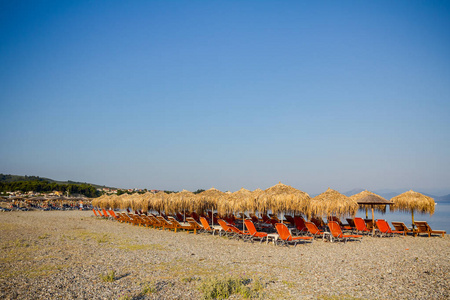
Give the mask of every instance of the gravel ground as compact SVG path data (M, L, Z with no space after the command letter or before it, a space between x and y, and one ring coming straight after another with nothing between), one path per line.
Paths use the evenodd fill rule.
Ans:
M280 247L269 244L249 243L206 234L177 233L119 223L94 217L91 211L31 211L0 213L0 299L201 299L205 296L200 290L201 286L227 277L249 279L252 283L257 281L262 285L252 296L264 299L449 299L450 249L450 239L448 235L444 237L409 237L380 238L364 237L363 242L333 243L317 241L295 247ZM230 298L239 299L242 295L234 294ZM107 275L113 274L111 282L107 282Z

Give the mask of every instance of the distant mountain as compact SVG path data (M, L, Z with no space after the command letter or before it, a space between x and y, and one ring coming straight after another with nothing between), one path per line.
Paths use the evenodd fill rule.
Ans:
M435 198L436 202L450 202L450 194L447 195L443 196L442 196Z
M376 192L373 192L379 195L388 200L389 200L394 197L399 195L400 194L402 193L394 192L388 192L386 193L374 191Z
M91 185L97 188L102 188L107 186L102 185L94 184L83 182L78 182L69 180L67 181L59 181L43 177L37 176L29 176L25 175L25 176L20 175L2 174L0 172L0 183L10 183L14 182L31 181L39 181L51 183L64 184L74 184L79 185L84 184ZM107 188L111 188L113 187L109 187Z

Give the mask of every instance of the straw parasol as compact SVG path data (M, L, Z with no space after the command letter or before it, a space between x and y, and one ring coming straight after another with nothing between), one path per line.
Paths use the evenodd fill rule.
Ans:
M392 203L393 202L389 201L382 197L374 193L370 192L366 190L358 194L354 195L350 197L354 200L360 205L368 206L369 205L371 206L372 214L372 224L375 224L374 213L374 208L378 206L378 209L382 209L379 207L382 206L391 205ZM373 225L373 230L374 232L375 228Z
M218 190L213 187L213 188L207 190L202 192L197 195L199 197L200 201L204 208L210 208L211 210L212 215L215 207L216 209L220 201L224 201L226 200L226 196L227 194L223 192ZM214 218L210 218L212 219L212 225L213 223Z
M143 200L142 202L143 197L141 194L137 193L133 193L129 198L130 204L132 209L136 211L140 210L144 210L145 204L144 206Z
M256 209L262 211L266 211L271 210L274 214L287 212L302 213L306 213L309 207L310 201L310 196L304 192L287 185L283 184L281 182L267 189L257 197Z
M239 211L245 213L251 205L251 204L253 197L252 198L253 193L251 191L244 188L241 188L241 189L232 193L228 199L232 201L228 201L229 205L231 206L233 211Z
M163 191L160 191L156 193L151 197L149 198L148 209L154 210L159 212L160 213L165 210L165 202L166 202L169 195Z
M335 190L328 188L325 192L311 199L311 207L309 211L309 215L322 216L328 216L335 215L339 217L348 216L354 216L358 209L358 205L356 201L342 194Z
M120 209L126 209L131 208L131 201L130 196L132 196L127 193L125 193L117 197L117 200L119 204Z
M384 201L388 201L383 197L370 191L366 190L365 190L361 192L350 196L351 199L356 201L357 203L358 201L358 200L363 198L368 195L374 195L378 197ZM374 207L373 205L374 210L382 213L386 213L386 208L388 207L384 204L374 204ZM369 204L361 203L358 203L360 207L358 208L362 209L365 208L366 216L367 219L368 217L368 212L367 208L372 206Z
M414 227L414 212L416 211L420 213L429 213L431 217L434 213L435 207L435 202L433 198L429 197L417 192L411 190L392 198L393 205L390 206L390 210L394 211L398 211L411 212L412 216L412 224Z
M224 204L225 208L218 208L219 212L223 211L227 213L232 212L242 212L242 221L244 225L245 211L249 210L248 209L249 205L254 197L252 197L253 193L251 191L244 188L241 188L241 189L228 195L227 196L227 200L221 202Z
M167 205L170 212L175 213L180 211L185 212L186 210L191 211L197 210L200 206L198 201L197 200L198 197L193 193L187 190L182 190L181 192L173 193L171 193L168 197ZM185 218L185 214L183 213L183 214Z

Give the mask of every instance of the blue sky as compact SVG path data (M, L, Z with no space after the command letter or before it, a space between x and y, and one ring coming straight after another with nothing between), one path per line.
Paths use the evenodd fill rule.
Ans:
M381 189L409 189L450 194L450 4L443 1L131 1L1 1L0 8L0 108L2 114L0 173L35 175L61 180L75 180L126 188L132 187L177 190L215 187L224 190L267 188L280 181L312 194L320 193L330 187L343 192L354 188Z

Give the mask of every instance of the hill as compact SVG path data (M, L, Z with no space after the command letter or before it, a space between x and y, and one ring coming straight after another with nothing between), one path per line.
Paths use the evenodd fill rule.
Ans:
M0 172L0 183L26 182L31 181L37 181L50 183L63 184L87 185L90 185L95 187L96 188L103 188L107 186L95 184L83 182L78 182L69 180L67 181L59 181L48 178L37 176L29 176L25 175L25 176L20 175L2 174ZM107 187L110 188L114 188L112 187Z

